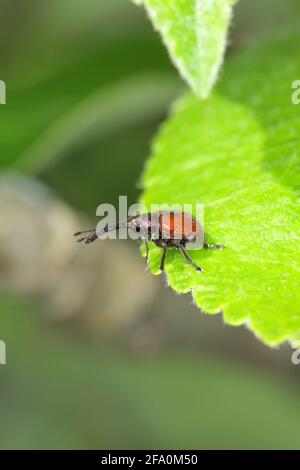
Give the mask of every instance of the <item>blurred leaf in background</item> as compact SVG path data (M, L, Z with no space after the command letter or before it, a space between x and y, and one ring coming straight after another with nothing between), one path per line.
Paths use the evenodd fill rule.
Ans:
M39 173L65 197L93 215L99 202L113 198L111 188L121 183L119 191L128 192L132 202L136 199L136 186L143 164L141 153L146 154L147 148L145 144L149 140L158 122L164 115L167 105L179 90L179 83L166 59L166 55L158 40L153 37L150 26L141 27L142 14L137 16L135 7L122 1L98 2L91 1L86 4L72 0L48 3L45 11L45 2L33 2L30 33L23 25L25 40L20 45L15 61L3 65L4 77L9 85L8 90L9 107L1 109L0 163L2 168L11 167L35 174ZM122 29L114 22L115 35L108 26L116 16L122 19ZM60 23L60 11L69 11L67 24ZM104 175L111 183L106 185L106 193L100 178ZM53 172L53 165L59 157L64 160ZM85 170L82 155L85 161L89 160L89 169ZM108 148L107 142L112 142L113 148ZM114 171L119 163L120 171ZM84 182L84 178L89 179L88 185ZM68 157L72 155L72 166ZM85 187L84 193L79 189Z

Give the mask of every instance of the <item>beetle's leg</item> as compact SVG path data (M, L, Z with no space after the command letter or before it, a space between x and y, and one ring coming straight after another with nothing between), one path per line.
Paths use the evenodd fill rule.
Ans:
M167 251L167 245L165 244L161 244L161 248L163 249L163 254L161 259L160 268L162 272L164 272L165 264L166 255Z
M189 256L185 248L182 244L180 244L179 242L178 247L184 257L188 263L194 267L195 267L196 270L201 272L203 269L195 263L193 261Z
M204 243L203 246L203 248L208 249L221 249L225 247L225 245L221 244L215 244L217 245Z
M91 235L89 235L81 238L77 240L78 243L82 242L86 244L89 244L95 241L98 237L95 229L91 229L87 230L81 231L75 233L74 236L77 236L88 233L94 233Z
M96 231L94 231L94 233L92 235L78 239L77 241L78 243L83 242L85 244L89 244L93 242L98 239L98 237Z

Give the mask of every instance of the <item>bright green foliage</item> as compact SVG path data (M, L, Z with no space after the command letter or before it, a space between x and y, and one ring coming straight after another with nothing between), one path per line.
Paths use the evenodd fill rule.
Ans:
M230 25L232 6L237 0L134 0L139 4L143 3L152 21L155 28L159 31L172 59L177 67L182 77L186 80L198 97L207 98L217 78L218 72L223 59L226 43L227 32Z
M299 47L300 35L296 35L250 49L229 62L221 84L208 102L201 103L192 95L185 96L174 107L170 118L156 140L143 180L145 190L142 200L148 205L155 203L203 203L205 207L205 230L209 241L226 244L224 251L208 250L190 251L192 258L204 269L204 273L198 273L183 260L179 252L169 252L166 267L169 284L179 293L191 292L195 301L204 311L212 313L223 311L225 321L232 325L245 324L268 344L275 345L285 340L300 339L300 105L292 104L292 82L300 77ZM151 271L159 274L160 248L151 249Z

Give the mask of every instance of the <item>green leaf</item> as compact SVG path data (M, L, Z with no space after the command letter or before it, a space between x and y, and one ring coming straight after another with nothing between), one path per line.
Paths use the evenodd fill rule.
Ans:
M209 240L227 245L223 251L209 250L191 251L191 257L205 270L200 274L186 264L178 252L169 252L166 267L169 284L179 293L191 292L197 305L207 312L216 313L222 310L226 322L232 325L245 324L266 343L275 345L285 340L300 340L300 107L291 103L292 82L300 77L299 49L300 35L296 34L249 49L229 63L221 85L208 102L200 103L190 94L175 104L170 118L156 139L143 181L145 188L142 201L149 206L153 203L203 203L205 207L205 230ZM154 274L159 274L160 248L152 248L151 253L151 269Z
M201 98L206 98L217 80L218 72L222 63L226 45L227 32L229 27L232 14L232 5L238 0L133 0L139 4L143 3L155 28L159 31L173 61L177 67L181 75L188 83L196 95Z

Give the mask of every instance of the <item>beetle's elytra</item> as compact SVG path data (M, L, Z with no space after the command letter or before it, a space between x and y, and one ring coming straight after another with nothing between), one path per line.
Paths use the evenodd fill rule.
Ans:
M164 272L166 254L168 248L174 248L180 250L186 261L198 271L203 271L201 267L194 263L186 251L186 245L204 237L202 226L197 221L194 217L189 214L182 212L169 212L159 211L161 212L147 213L128 218L125 222L109 227L105 225L103 233L106 233L125 228L132 229L139 233L141 238L144 239L146 248L146 259L148 265L149 251L149 242L152 242L163 250L160 266L161 271ZM96 228L75 233L74 236L78 236L84 234L90 233L76 241L89 244L95 241L102 234L96 232ZM214 245L203 243L203 248L211 248L220 249L224 245Z

